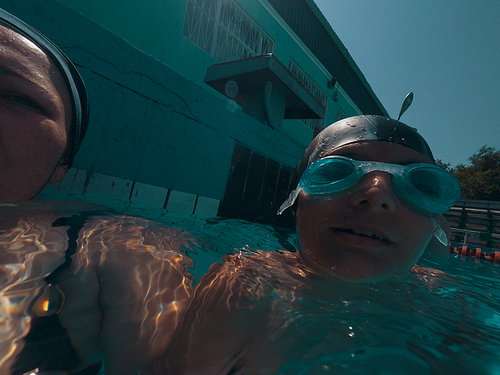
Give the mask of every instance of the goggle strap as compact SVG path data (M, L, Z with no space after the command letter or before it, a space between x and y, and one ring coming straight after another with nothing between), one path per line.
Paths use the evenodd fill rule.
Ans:
M286 209L292 206L295 202L302 189L301 189L298 185L297 188L291 192L288 198L280 207L277 213L277 215L281 215Z
M439 224L438 224L434 233L434 237L442 244L443 244L446 248L449 244L448 238L444 231Z

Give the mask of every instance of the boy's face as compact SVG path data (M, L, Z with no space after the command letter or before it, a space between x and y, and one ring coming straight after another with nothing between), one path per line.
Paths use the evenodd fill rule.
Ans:
M371 281L383 279L392 275L406 272L417 262L433 235L439 215L427 215L414 211L400 200L392 182L392 176L386 172L374 171L367 174L344 195L326 198L318 198L301 192L298 198L296 223L299 240L299 251L302 258L314 267L327 271L344 280L357 281ZM330 155L340 155L363 161L376 161L394 164L431 163L429 159L412 149L395 143L379 141L367 141L347 145L334 150Z
M71 106L69 93L63 78L54 64L43 51L29 40L10 29L0 24L0 200L28 200L38 193L52 177L57 172L60 177L64 176L66 167L58 164L65 151L67 142L66 127L71 115Z

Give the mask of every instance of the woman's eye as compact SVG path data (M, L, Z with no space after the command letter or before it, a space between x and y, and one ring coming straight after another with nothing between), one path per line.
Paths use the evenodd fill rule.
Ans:
M36 110L40 111L44 110L42 108L37 102L30 98L25 96L19 95L4 95L3 97L18 104L29 107Z

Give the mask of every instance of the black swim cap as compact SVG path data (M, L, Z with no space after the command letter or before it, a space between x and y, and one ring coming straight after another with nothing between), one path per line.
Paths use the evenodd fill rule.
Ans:
M422 136L413 128L397 120L381 116L373 115L362 115L343 119L334 123L326 128L316 136L306 150L295 171L294 179L298 182L302 174L309 164L328 155L334 150L348 144L365 141L386 141L400 144L404 146L412 148L428 158L435 164L435 161L429 146Z
M413 128L397 120L381 116L373 115L362 115L343 119L334 123L326 128L313 139L298 164L292 176L291 186L295 188L291 193L289 197L280 208L278 214L288 207L293 205L298 195L299 190L296 188L305 169L313 162L329 155L333 150L352 143L368 141L384 141L397 143L415 150L428 158L435 164L435 161L429 146L422 136Z
M68 132L68 142L66 154L63 161L64 165L72 166L74 158L79 148L87 130L89 119L88 95L83 81L76 68L66 55L54 44L41 33L21 20L11 14L0 8L0 23L19 33L40 47L56 65L61 73L68 87L72 104L72 117L71 126Z

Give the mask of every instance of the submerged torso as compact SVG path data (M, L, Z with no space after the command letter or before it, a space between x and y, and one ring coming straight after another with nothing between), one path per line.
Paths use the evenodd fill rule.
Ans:
M492 366L491 351L484 350L478 364L478 354L471 355L473 345L466 342L456 345L464 336L477 334L472 312L478 308L469 305L456 288L456 279L442 272L417 266L405 277L377 283L363 284L346 283L316 274L298 261L296 253L256 252L228 256L224 264L216 264L197 286L194 296L167 352L157 363L153 373L160 373L166 369L177 374L189 373L222 374L305 374L344 373L353 374L382 373L386 369L407 374L443 373L464 374Z
M180 247L190 248L195 238L179 230L158 225L145 219L116 215L99 214L94 212L67 217L46 213L32 217L28 215L0 233L0 254L2 281L0 287L1 319L3 330L0 340L1 372L23 373L37 369L44 371L69 371L75 373L86 368L98 365L105 356L107 373L136 373L145 367L149 358L164 350L177 323L177 317L190 295L191 278L186 268L192 263Z

